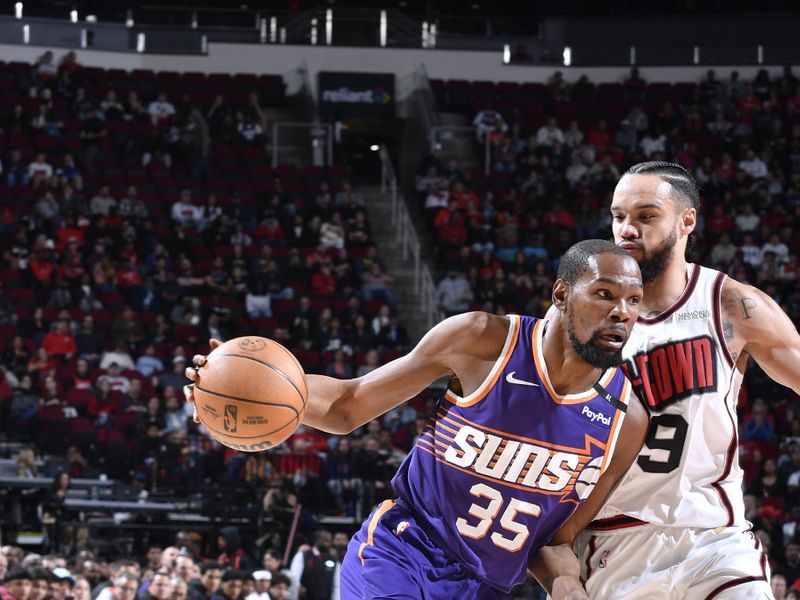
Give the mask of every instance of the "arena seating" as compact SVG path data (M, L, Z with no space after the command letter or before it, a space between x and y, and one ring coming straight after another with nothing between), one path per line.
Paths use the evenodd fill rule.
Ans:
M271 108L287 105L282 77L85 68L65 60L55 77L44 77L37 65L0 62L0 158L3 167L0 195L3 264L0 269L0 346L6 378L0 386L0 423L14 445L29 443L48 457L47 477L64 468L78 481L104 476L129 487L141 480L157 496L182 499L208 485L227 485L250 497L267 485L288 484L302 491L307 480L326 478L327 437L301 432L280 449L261 459L239 455L214 443L192 421L182 399L183 369L195 353L208 352L207 338L255 334L274 337L296 352L308 372L353 377L399 355L409 343L402 326L390 322L393 300L389 288L362 290L362 276L379 257L372 245L362 194L350 188L348 165L321 167L271 166L263 138ZM323 515L354 514L363 508L362 497L339 502L324 484L306 504ZM3 525L9 531L39 526L35 509L14 517L9 505ZM397 439L410 446L409 420L394 425ZM102 499L122 501L115 487L101 488ZM17 471L4 476L14 503ZM224 508L224 503L202 509L206 519ZM88 491L74 501L93 502ZM258 506L260 495L244 505Z

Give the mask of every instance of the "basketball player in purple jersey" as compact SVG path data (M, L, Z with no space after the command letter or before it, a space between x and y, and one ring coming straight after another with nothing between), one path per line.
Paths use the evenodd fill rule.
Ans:
M575 542L589 597L598 600L706 599L725 600L772 598L767 559L745 518L741 469L739 465L736 408L743 372L751 356L771 378L800 394L800 335L776 302L756 288L728 278L720 272L685 261L687 240L695 228L699 202L698 189L691 175L680 165L658 161L636 164L621 179L614 192L611 209L615 242L639 261L644 282L644 296L638 320L623 351L625 369L636 392L651 414L649 434L639 456L598 517Z
M619 366L624 344L637 317L642 288L639 267L629 254L608 241L590 240L574 245L562 259L552 296L557 313L548 321L514 315L504 317L475 312L449 318L432 329L409 354L360 378L347 380L308 375L309 393L304 423L335 434L347 433L413 397L441 377L450 376L450 384L430 420L392 482L397 498L378 505L351 541L341 572L341 597L347 599L391 598L395 599L508 598L511 587L524 581L529 566L556 600L588 598L579 580L579 565L570 545L575 535L590 522L642 446L648 418ZM198 373L190 367L186 374L194 381ZM194 363L202 365L206 357L197 356ZM185 395L192 402L191 385Z

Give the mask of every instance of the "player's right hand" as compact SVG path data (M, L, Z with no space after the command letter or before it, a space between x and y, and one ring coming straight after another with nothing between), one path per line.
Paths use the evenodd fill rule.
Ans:
M205 365L207 359L206 355L196 354L193 358L193 366L185 368L185 376L193 383L184 385L183 390L186 402L194 404L194 398L193 393L194 385L197 381L199 377L197 369ZM209 340L209 344L212 351L224 342L213 338ZM193 419L195 423L199 423L196 407L194 407Z

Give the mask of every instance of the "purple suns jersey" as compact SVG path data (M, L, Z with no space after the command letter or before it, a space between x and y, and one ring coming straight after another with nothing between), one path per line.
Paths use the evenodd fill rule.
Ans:
M631 389L621 369L608 369L593 388L583 393L561 396L552 389L542 353L542 337L547 321L513 315L504 348L484 383L470 395L463 398L448 390L391 483L397 493L431 529L435 540L445 551L490 584L504 590L524 581L529 554L545 545L587 497L611 458L624 417Z

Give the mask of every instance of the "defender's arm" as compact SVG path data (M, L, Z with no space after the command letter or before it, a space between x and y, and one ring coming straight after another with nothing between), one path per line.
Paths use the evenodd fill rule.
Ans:
M793 323L776 302L762 291L752 286L727 278L722 291L722 323L723 335L732 359L737 365L743 367L746 360L745 355L749 354L773 380L800 394L800 337Z

